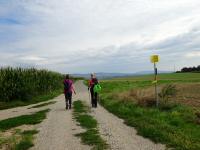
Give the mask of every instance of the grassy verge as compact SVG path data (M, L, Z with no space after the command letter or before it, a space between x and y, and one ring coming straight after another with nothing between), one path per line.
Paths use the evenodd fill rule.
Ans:
M54 98L59 95L64 91L60 90L57 90L55 91L54 91L50 93L38 96L37 96L34 98L28 101L23 101L17 100L19 101L4 102L0 102L0 110L11 108L17 107L20 106L24 106L37 103L49 100Z
M57 103L55 102L57 101L53 101L49 102L37 105L34 106L27 109L36 108L37 108L49 105Z
M22 138L20 142L19 143L15 145L15 150L26 150L33 146L34 146L33 141L32 143L34 136L33 138L34 134L36 134L39 132L36 130L27 130L21 133L21 138Z
M26 150L33 146L34 144L33 145L34 134L36 134L39 132L36 130L27 130L26 127L22 127L22 125L32 125L40 123L44 119L46 118L46 114L49 110L50 109L45 109L47 110L40 111L30 115L25 115L17 117L11 118L4 120L0 121L0 149L5 149L22 150ZM18 128L19 127L23 128L24 131L20 131L23 130Z
M41 122L42 122L42 120L46 118L46 113L50 110L48 109L44 110L43 110L30 115L23 115L18 117L10 118L5 120L1 120L0 123L0 131L4 131L18 126L25 125L32 125L37 124Z
M108 146L104 140L100 137L99 132L97 129L97 122L92 116L88 115L88 108L80 101L76 101L73 103L74 107L74 113L73 113L76 120L76 121L80 123L80 127L81 125L86 131L82 133L76 135L76 136L81 137L82 142L89 145L92 145L94 150L103 150L108 148Z
M118 82L110 81L100 83L102 84L103 90L100 103L109 111L119 117L123 119L127 125L137 128L138 134L148 138L155 142L162 143L177 150L196 150L200 149L200 126L196 122L198 118L196 117L194 109L190 107L179 104L172 108L166 111L152 107L144 107L140 106L132 101L127 99L127 100L117 98L112 96L114 92L121 92L126 90L130 90L132 88L143 88L149 86L147 81L139 81L135 82L125 81L116 81Z

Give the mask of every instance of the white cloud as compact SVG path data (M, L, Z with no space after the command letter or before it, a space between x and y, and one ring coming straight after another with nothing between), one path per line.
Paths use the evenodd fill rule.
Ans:
M0 42L1 46L0 50L0 54L8 56L13 58L9 62L5 59L0 60L1 64L16 65L26 64L55 70L63 72L91 72L96 71L133 72L131 68L136 71L149 69L149 55L156 53L160 54L164 60L160 64L162 68L167 69L171 67L167 60L176 60L179 55L179 67L188 63L185 58L189 53L193 52L197 53L199 45L200 17L199 0L175 0L171 1L167 0L156 0L152 1L146 0L75 0L59 0L38 0L34 1L30 0L8 0L0 5L0 17L8 18L12 17L21 24L9 26L0 24ZM197 57L194 57L192 64L198 64Z
M185 55L187 58L196 58L194 57L200 58L200 50L198 51L190 52Z

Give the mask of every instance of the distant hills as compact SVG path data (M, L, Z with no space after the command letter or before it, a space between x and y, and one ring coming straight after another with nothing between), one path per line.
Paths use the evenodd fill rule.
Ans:
M111 78L124 77L136 76L141 75L153 74L155 72L151 71L139 71L141 72L131 73L106 73L102 72L96 73L96 76L100 79L107 79ZM77 77L83 77L88 79L89 77L90 79L90 74L72 74L72 76ZM171 71L159 71L159 73L171 73Z

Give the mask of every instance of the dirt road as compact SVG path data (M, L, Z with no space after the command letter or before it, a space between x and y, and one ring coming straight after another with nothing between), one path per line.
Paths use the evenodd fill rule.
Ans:
M62 95L54 99L54 100L58 102L52 105L43 107L42 109L49 107L51 110L48 114L46 119L40 124L36 125L36 127L40 132L37 134L35 142L34 140L35 146L30 150L88 150L92 148L82 144L79 138L75 137L74 134L79 133L83 131L76 123L73 119L72 110L65 110L64 96ZM95 117L99 125L98 127L102 138L106 140L112 150L164 150L166 146L159 144L155 144L149 140L137 135L135 129L131 127L126 126L121 119L118 118L100 106L96 109L92 108L91 114ZM38 111L40 109L26 109L31 106L25 106L27 107L22 107L0 111L0 120L11 117ZM73 98L75 100L80 100L85 101L88 105L90 104L89 95L87 89L84 85L82 81L77 81L75 86L77 93Z
M152 142L149 140L137 135L137 133L135 129L124 124L122 120L110 113L102 107L99 105L97 109L93 108L91 113L97 121L99 125L99 130L103 139L105 139L110 146L111 150L164 150L165 146L160 144L156 144ZM78 83L77 81L77 88L82 90L81 91L81 100L85 101L89 106L90 104L89 95L87 90L87 86L86 88L80 80Z

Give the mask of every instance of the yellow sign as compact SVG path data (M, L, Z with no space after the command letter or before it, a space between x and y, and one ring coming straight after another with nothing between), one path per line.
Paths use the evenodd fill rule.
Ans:
M152 85L153 84L157 83L157 80L152 81Z
M157 55L152 55L151 58L151 62L154 63L159 62L159 56Z

